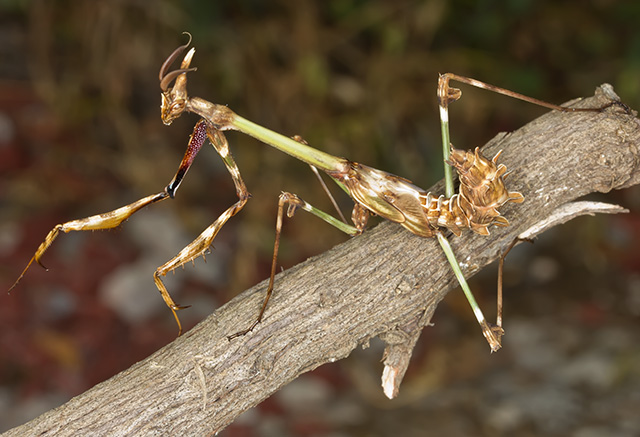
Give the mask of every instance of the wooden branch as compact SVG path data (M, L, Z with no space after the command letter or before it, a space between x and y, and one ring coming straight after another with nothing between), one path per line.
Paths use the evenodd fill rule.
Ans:
M225 336L248 325L256 315L263 297L266 281L238 296L193 329L148 358L59 407L3 435L9 436L28 435L204 435L220 431L242 412L257 404L302 373L348 356L354 348L379 335L389 344L387 368L402 373L420 330L430 319L438 303L456 284L446 260L435 240L416 237L395 224L385 223L277 276L275 292L263 321L254 332L230 342ZM508 179L511 189L522 192L526 199L523 204L505 206L505 215L512 224L507 228L493 228L490 238L468 233L459 238L451 237L453 248L469 277L489 263L518 235L549 216L556 208L591 192L604 192L637 184L639 180L640 121L616 104L599 113L548 113L514 133L499 135L486 146L485 153L489 156L504 148L501 160L513 172ZM579 102L578 106L599 107L617 98L610 86L605 85L596 91L595 97ZM478 342L485 341L478 328ZM398 380L403 375L385 375Z

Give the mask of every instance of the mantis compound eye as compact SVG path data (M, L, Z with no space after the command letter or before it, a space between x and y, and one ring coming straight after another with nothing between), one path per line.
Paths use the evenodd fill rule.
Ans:
M176 116L177 116L183 112L185 108L185 101L181 100L176 102L175 102L171 105L170 109L170 113L172 114L176 114Z
M161 115L162 120L165 125L169 125L183 113L186 107L186 101L182 99L171 101L163 94L162 96Z

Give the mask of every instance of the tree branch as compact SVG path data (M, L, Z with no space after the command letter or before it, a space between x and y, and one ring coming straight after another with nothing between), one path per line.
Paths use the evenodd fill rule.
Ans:
M418 335L433 313L438 303L456 283L445 258L434 239L419 238L392 223L384 223L366 233L296 266L277 276L275 292L262 322L254 332L230 342L225 336L250 324L259 309L266 286L264 282L238 296L190 331L148 358L57 408L20 427L9 431L4 435L147 435L153 433L165 435L200 435L220 431L242 412L257 404L302 373L349 355L354 348L380 335L390 346L387 352L387 369L403 373ZM522 192L527 200L521 205L508 205L503 209L512 226L493 229L490 238L468 233L459 238L451 237L453 248L467 276L471 276L493 260L515 237L551 215L558 207L589 193L629 187L639 182L640 122L617 104L599 113L548 113L514 133L499 135L486 146L485 153L489 156L504 148L501 160L513 172L508 181L511 189ZM605 85L596 91L595 97L579 102L577 106L600 107L617 97L610 86ZM391 375L399 384L402 374ZM484 340L478 328L478 342Z

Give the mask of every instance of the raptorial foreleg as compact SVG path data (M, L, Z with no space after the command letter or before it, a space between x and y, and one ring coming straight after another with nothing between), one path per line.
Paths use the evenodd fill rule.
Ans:
M124 221L136 212L148 205L165 199L170 196L164 191L159 193L146 197L135 202L112 211L96 215L81 219L74 220L56 225L48 234L43 242L41 243L36 252L18 278L10 288L9 291L16 287L34 261L47 270L49 270L42 264L41 259L44 254L52 244L60 232L81 231L110 229L117 227Z
M243 181L238 168L230 152L227 141L223 133L202 119L198 124L206 127L206 135L222 159L233 180L239 200L220 215L217 220L208 227L192 242L184 248L173 258L158 268L154 274L154 281L166 304L172 311L179 328L179 336L182 332L182 327L176 311L187 307L176 305L162 281L160 277L177 268L207 253L219 231L229 219L242 209L250 197L249 193Z
M111 229L119 226L136 212L149 205L173 197L201 147L207 137L206 123L202 121L197 123L190 138L187 150L176 174L172 180L163 191L146 197L130 204L109 212L71 221L56 225L48 234L21 274L9 290L10 291L18 284L34 261L44 267L41 261L42 257L52 244L60 232L99 230ZM180 308L170 298L169 298L174 308Z

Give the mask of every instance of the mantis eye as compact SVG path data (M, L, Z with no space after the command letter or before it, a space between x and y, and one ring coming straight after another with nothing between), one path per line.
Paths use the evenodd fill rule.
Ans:
M183 113L185 106L185 102L182 100L175 102L171 105L171 113L178 113L175 115L179 115L182 111Z
M163 97L163 100L161 108L161 117L164 123L168 125L182 114L186 108L186 104L185 100L181 99L171 102L171 104L167 106L168 100Z

